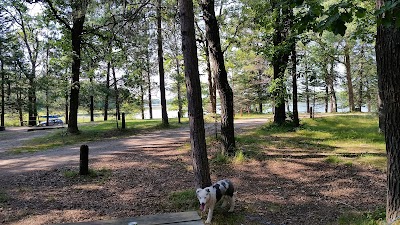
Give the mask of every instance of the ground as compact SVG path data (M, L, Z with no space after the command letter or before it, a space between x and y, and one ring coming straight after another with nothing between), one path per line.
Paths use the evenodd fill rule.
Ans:
M179 211L183 209L173 205L170 194L194 189L190 153L184 147L188 141L188 129L178 129L169 131L156 132L115 140L111 140L89 143L91 153L90 168L97 172L98 176L93 178L75 176L79 163L79 146L71 146L38 153L18 155L0 155L0 224L47 224L99 220ZM375 169L326 163L322 158L292 157L286 153L284 158L277 157L266 160L249 160L244 163L230 164L211 164L212 181L224 178L232 179L236 187L236 213L231 214L220 211L215 212L226 217L240 215L243 220L236 224L266 224L270 225L293 224L335 224L340 215L349 211L372 211L385 204L385 173ZM261 120L238 122L238 132L251 126L259 125L265 122ZM214 154L218 149L214 146L209 148L209 155Z

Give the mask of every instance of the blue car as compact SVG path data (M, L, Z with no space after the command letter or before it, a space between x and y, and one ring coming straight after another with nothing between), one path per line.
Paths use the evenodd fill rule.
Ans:
M63 125L63 121L60 119L49 118L48 126L61 125L61 126ZM44 127L42 126L46 126L47 121L42 121L44 122L40 122L37 126Z

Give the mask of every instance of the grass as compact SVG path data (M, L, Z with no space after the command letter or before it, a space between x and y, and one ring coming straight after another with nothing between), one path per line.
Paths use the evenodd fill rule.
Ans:
M341 216L338 221L338 225L386 225L385 218L386 217L385 210L383 207L372 212L358 213L351 212Z
M121 122L118 129L115 121L106 121L100 122L79 124L80 134L71 134L67 132L67 128L61 129L47 136L35 138L27 142L24 146L14 149L13 153L35 152L61 146L105 139L109 139L129 136L134 135L140 132L172 128L179 127L188 124L188 119L184 119L180 125L176 119L169 119L170 124L169 127L164 127L160 120L126 120L126 129L121 129Z
M342 160L337 156L333 155L330 156L328 156L324 161L331 164L338 164L344 161Z
M0 206L7 202L9 200L9 196L2 190L0 190Z
M103 182L108 179L111 175L112 171L108 169L104 168L97 170L93 169L89 169L89 174L87 175L79 175L79 171L69 170L64 171L63 173L64 177L71 179L85 180L88 179L92 181Z
M181 211L185 211L194 210L198 209L198 202L196 196L195 190L193 189L186 189L188 190L184 190L171 193L169 197L170 203L171 203L173 208L178 210Z
M279 126L272 123L267 124L261 128L246 133L237 137L238 149L242 149L244 156L250 159L262 160L266 159L265 153L272 151L284 152L290 154L300 152L307 155L320 154L331 155L325 159L327 163L342 163L348 165L367 165L384 171L386 168L385 147L384 136L378 132L378 120L376 116L360 114L361 115L337 115L329 117L310 119L302 119L300 128L295 128L289 123Z

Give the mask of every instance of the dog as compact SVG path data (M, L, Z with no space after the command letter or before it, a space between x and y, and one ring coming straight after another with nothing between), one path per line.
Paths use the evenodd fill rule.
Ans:
M204 223L211 223L212 218L214 209L216 204L219 200L223 199L222 207L224 207L228 204L230 205L229 212L233 212L234 208L234 187L232 182L226 179L219 181L211 186L207 187L203 189L199 188L195 191L200 204L200 208L204 213L208 208L208 214L207 219Z

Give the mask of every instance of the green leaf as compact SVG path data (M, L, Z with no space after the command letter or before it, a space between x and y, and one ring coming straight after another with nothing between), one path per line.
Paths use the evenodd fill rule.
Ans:
M339 20L335 21L335 23L333 23L331 28L333 29L331 31L336 34L340 34L340 35L344 36L345 33L347 28L344 21L342 20Z
M366 9L365 8L357 7L356 11L355 13L356 17L361 18L365 17L366 13Z

